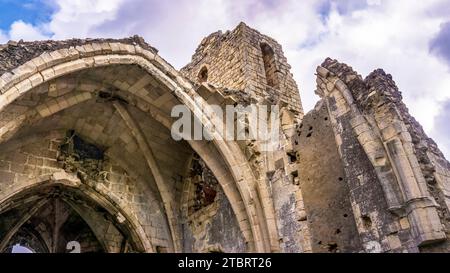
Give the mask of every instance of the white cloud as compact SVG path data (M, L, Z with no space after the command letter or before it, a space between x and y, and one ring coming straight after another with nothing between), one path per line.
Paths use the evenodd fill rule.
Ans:
M54 34L53 39L64 39L77 37L93 37L93 29L97 26L107 21L115 19L118 11L124 4L128 5L132 1L118 0L54 0L59 9L52 17L51 21L48 25L48 30ZM97 33L96 37L102 33Z
M52 0L58 8L52 17L50 22L44 26L31 26L22 22L5 35L0 32L0 40L10 35L18 38L33 39L45 38L45 33L53 33L53 39L60 39L78 37L121 37L139 34L160 50L160 54L176 67L180 67L188 62L196 47L203 37L214 31L231 29L242 21L279 41L283 46L285 54L292 67L292 71L300 87L301 96L306 110L312 109L318 97L314 95L315 83L315 68L328 56L353 66L355 70L365 76L376 68L382 68L392 75L403 94L405 101L411 112L424 127L431 137L438 136L434 127L436 118L442 110L442 103L450 98L450 75L445 63L429 52L429 43L438 32L441 24L450 20L450 0L369 0L365 1L349 0L340 1L328 0L315 1L311 0L298 1L254 0L231 1L221 0L199 0L194 2L186 0L172 1L142 0L75 0Z
M435 120L435 126L432 133L435 141L438 145L442 152L446 155L450 155L450 137L449 139L450 131L449 121L450 119L450 99L440 104L440 110Z
M47 39L49 38L40 27L37 27L19 20L19 21L14 22L11 26L8 35L9 39L14 40L20 40L22 39L27 41L40 40Z
M410 1L390 1L383 5L355 11L347 15L339 14L334 8L325 24L327 32L315 46L298 50L294 58L289 60L294 63L294 73L308 90L313 90L315 83L309 79L318 59L328 56L347 63L364 76L379 67L392 74L404 96L405 100L411 111L419 120L428 132L433 128L433 120L437 113L438 103L450 97L450 93L447 88L450 80L447 67L428 52L428 43L445 18L428 17L425 10L432 5L428 2L416 2L413 6ZM423 105L429 105L428 111L424 111ZM312 106L310 102L306 101L308 108Z
M381 0L367 0L367 4L370 6L381 5Z

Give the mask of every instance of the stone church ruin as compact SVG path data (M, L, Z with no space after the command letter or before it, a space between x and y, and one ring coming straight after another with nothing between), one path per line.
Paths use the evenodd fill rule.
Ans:
M52 253L73 251L67 247L77 241L80 252L422 252L448 252L450 248L450 165L435 143L409 113L391 75L378 68L364 78L347 65L328 58L317 67L317 94L321 97L312 111L304 113L299 94L313 90L299 90L280 44L241 22L233 31L212 33L201 41L190 63L178 71L159 56L157 50L137 36L124 39L74 39L62 41L11 42L0 47L0 252L10 252L16 244L34 251ZM280 143L274 151L263 150L258 140L174 140L169 132L174 120L170 110L176 105L185 105L194 113L210 105L250 104L279 105ZM202 123L208 121L194 116Z

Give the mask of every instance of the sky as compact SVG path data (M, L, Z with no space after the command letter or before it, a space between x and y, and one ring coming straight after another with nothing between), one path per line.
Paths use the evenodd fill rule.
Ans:
M17 244L13 246L11 253L33 253L33 251L26 247L19 244Z
M377 68L382 68L393 76L411 113L423 126L428 135L434 139L448 159L450 156L450 0L292 0L169 0L165 1L153 0L26 0L22 1L0 0L0 44L12 40L27 40L110 37L115 38L126 37L138 34L159 50L161 56L178 69L187 64L202 38L218 30L231 30L241 21L276 39L282 46L300 90L305 110L311 110L319 99L315 94L315 69L327 56L349 64L364 77Z

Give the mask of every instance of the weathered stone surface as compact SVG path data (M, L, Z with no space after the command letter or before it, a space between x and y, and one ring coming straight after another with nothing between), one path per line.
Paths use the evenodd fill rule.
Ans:
M232 31L214 33L203 39L189 63L178 72L160 57L155 50L138 36L124 39L75 39L63 41L11 42L0 47L0 251L9 252L14 244L19 243L38 252L68 252L68 242L78 239L81 252L449 252L450 165L433 141L409 113L391 76L379 68L364 78L347 65L328 58L317 68L317 94L322 97L314 109L304 115L298 89L280 45L276 41L241 23ZM181 104L196 113L213 105L270 105L279 107L279 141L273 150L265 150L263 140L173 140L170 129L175 120L171 115L172 108ZM199 117L203 126L207 126L209 117Z

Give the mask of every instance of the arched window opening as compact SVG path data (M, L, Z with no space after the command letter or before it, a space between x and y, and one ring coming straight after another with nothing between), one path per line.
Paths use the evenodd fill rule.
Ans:
M275 61L274 52L272 48L267 44L265 43L261 43L261 49L266 79L267 86L268 85L274 88L278 88L278 81L276 73L277 70Z
M15 244L12 248L11 253L35 253L35 251L30 248L20 244Z
M42 237L36 230L30 228L29 224L26 223L20 227L9 241L4 247L4 249L0 250L1 252L10 253L49 253L47 246Z
M208 71L206 67L202 67L199 72L198 75L198 80L200 83L207 82L208 78Z

